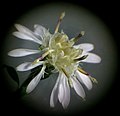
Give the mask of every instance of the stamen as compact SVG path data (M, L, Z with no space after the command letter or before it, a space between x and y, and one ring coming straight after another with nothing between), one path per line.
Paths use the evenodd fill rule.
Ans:
M85 31L81 31L81 32L78 36L73 39L74 43L78 41L80 37L82 37L85 33Z
M68 84L69 84L71 88L73 88L73 84L71 79L69 77L68 79Z
M82 69L78 67L78 71L79 71L84 74L87 75L89 75L87 72Z
M33 65L37 63L44 58L50 53L54 51L55 50L50 49L52 50L49 50L43 54L42 55L42 56L37 59L32 63Z
M92 82L98 84L98 81L94 78L90 76L87 72L82 69L78 67L78 71L79 71L84 74L88 76Z
M63 73L67 76L66 77L70 78L69 77L69 76L67 72L66 72L64 68L62 68Z
M65 15L65 12L62 12L58 20L57 27L56 25L55 32L53 33L57 33L61 22Z
M85 31L81 31L81 32L82 37L85 33Z
M98 83L98 81L94 78L90 76L89 77L93 83L99 84Z
M83 101L87 101L85 100L87 99L83 98L82 97Z
M32 62L32 66L33 65L39 62L40 60L40 58L36 59L36 60Z
M58 45L61 49L62 47L61 43L57 43L56 45Z
M64 52L63 49L60 53L61 56L64 57Z
M76 60L78 61L86 59L88 55L85 55L79 58L73 60Z

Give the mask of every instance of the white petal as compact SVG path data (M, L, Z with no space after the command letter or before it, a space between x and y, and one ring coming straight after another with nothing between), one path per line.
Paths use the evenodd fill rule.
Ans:
M53 107L54 107L57 102L58 98L58 89L59 81L61 77L61 73L59 73L59 75L57 79L56 83L52 91L50 98L50 106Z
M47 34L48 30L42 26L37 24L35 24L34 27L35 28L34 32L37 36L38 34L43 40L43 38L46 32Z
M63 82L64 90L64 98L62 102L62 105L65 110L69 104L70 100L70 88L68 82L67 77L64 77L64 84Z
M35 38L37 37L33 37L24 33L20 32L13 32L13 35L21 39L26 40L32 41L39 44L41 44L43 43L39 40Z
M83 88L79 82L74 76L73 78L71 78L73 85L74 88L77 94L83 98L85 97L85 93Z
M29 35L33 35L31 30L30 30L26 27L22 25L18 24L15 24L15 26L19 32L25 33Z
M35 77L34 76L34 80L33 78L32 80L28 85L26 91L28 93L29 93L34 90L37 85L39 82L41 78L44 74L44 69L45 71L46 66L44 65L41 70L39 74Z
M15 24L15 26L19 32L23 33L30 36L35 39L37 39L34 34L35 33L31 31L31 30L24 26L19 24Z
M41 44L41 41L36 37L32 31L24 26L23 26L19 24L15 24L15 26L19 32L18 33L16 32L12 33L19 38L23 39L27 40L31 40L39 44ZM24 38L22 38L22 37L23 37Z
M9 52L8 55L14 57L20 57L29 55L39 53L41 51L39 50L34 50L28 49L24 49L20 48L22 49L15 49Z
M64 84L64 78L62 73L59 84L59 89L58 98L60 103L62 103L62 102L64 99L64 93L65 95L64 87L63 82Z
M86 87L90 90L92 87L92 83L90 79L87 75L83 74L77 70L75 73L79 81L83 83L83 85L84 83Z
M23 63L16 67L17 71L27 71L32 69L38 66L43 64L45 62L43 61L39 61L39 62L34 64L31 62L27 62Z
M100 63L101 61L101 60L100 56L97 55L93 53L83 53L84 56L85 54L89 56L85 57L87 58L81 61L83 62L92 63Z
M82 50L87 52L90 51L94 49L94 45L89 43L82 43L84 44L75 45L73 46L77 49L84 49Z
M31 36L27 35L24 33L16 31L17 32L13 32L13 35L19 38L27 40L34 41L33 37L32 39Z

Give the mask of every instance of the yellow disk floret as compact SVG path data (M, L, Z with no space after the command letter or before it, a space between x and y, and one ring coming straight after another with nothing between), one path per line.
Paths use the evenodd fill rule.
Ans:
M79 57L82 53L82 50L74 48L73 45L73 43L69 40L67 35L62 33L57 33L55 34L54 34L50 41L49 45L49 49L51 49L54 51L50 53L49 53L48 57L48 61L56 68L59 70L60 70L64 71L63 70L69 74L66 75L71 75L76 68L77 67L76 64L77 66L77 61L73 60Z

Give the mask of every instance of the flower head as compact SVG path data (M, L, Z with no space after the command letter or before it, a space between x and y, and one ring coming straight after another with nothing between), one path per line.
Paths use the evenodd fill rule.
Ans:
M49 71L53 73L59 73L56 83L52 91L50 98L50 107L54 107L57 101L58 101L62 104L63 108L67 108L68 105L70 101L70 87L74 89L78 95L84 99L85 97L85 93L81 83L85 85L88 89L89 91L92 87L92 82L97 82L95 78L91 77L88 73L81 68L80 64L81 62L94 63L99 63L102 59L97 55L93 53L90 53L94 48L93 44L88 43L78 44L80 45L75 45L76 41L82 36L84 35L84 31L80 31L82 32L76 37L71 39L62 31L63 32L58 32L60 24L62 20L65 15L63 12L59 18L54 34L51 34L47 29L40 25L34 25L34 31L32 31L25 27L19 24L16 24L15 27L16 27L18 31L14 32L13 35L21 39L32 41L38 44L39 44L39 48L37 50L27 49L21 48L13 50L8 53L9 56L16 57L21 57L34 54L39 54L41 51L43 54L32 62L25 62L16 67L17 71L27 71L35 68L39 66L42 66L40 72L31 80L26 89L26 92L29 93L35 88L43 76L44 79L44 74L47 73L46 70L50 66L54 67L54 69Z

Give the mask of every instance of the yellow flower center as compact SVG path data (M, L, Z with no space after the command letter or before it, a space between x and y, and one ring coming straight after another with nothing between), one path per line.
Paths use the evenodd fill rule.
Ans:
M67 35L65 34L59 33L55 33L57 34L54 34L50 41L49 45L49 49L53 51L49 53L47 57L49 59L47 59L51 65L52 65L57 69L60 71L64 71L64 73L67 72L67 76L70 76L76 68L77 62L75 59L79 57L82 53L82 50L78 49L75 49L73 46L73 42L69 40Z

